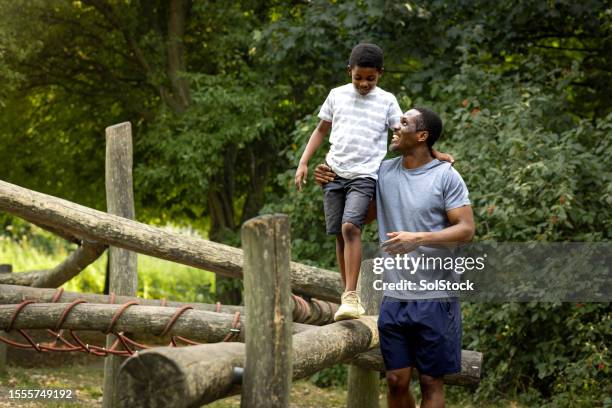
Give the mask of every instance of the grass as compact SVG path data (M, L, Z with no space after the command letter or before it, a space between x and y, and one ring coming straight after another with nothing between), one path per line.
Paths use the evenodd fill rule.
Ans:
M45 408L66 407L102 407L102 392L104 359L100 358L93 364L84 365L76 364L51 368L45 367L25 368L13 366L9 366L7 372L0 374L0 408L11 407ZM347 391L345 387L336 386L320 388L307 380L302 380L292 383L290 408L342 408L346 406ZM9 390L24 389L48 389L50 388L73 389L77 396L77 402L68 403L16 400L8 400ZM460 396L455 392L447 393L446 406L450 408L458 407L465 408L523 408L514 401L483 402L478 404L471 402L470 392L458 392L464 396ZM240 396L237 395L210 403L207 408L240 408ZM383 380L379 394L380 408L386 408L385 387ZM418 398L418 385L413 381L412 388Z
M165 298L178 301L211 303L214 299L215 283L215 275L210 272L182 265L143 255L138 255L138 296L146 298ZM18 241L0 236L0 264L12 264L15 272L38 270L51 268L62 262L77 245L69 244L47 232L33 227L35 233L22 236ZM102 293L104 288L107 257L106 252L101 257L75 277L63 285L65 290L89 293Z

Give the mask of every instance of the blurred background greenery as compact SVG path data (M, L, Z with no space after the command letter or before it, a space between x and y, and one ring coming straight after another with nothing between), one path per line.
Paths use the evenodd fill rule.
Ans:
M285 212L292 218L293 259L334 269L334 239L325 236L320 190L311 182L301 195L293 191L292 182L296 162L317 120L315 115L330 89L348 82L345 70L351 47L360 42L375 42L385 49L385 72L379 86L395 94L404 110L417 104L431 107L442 115L446 129L437 149L453 154L470 191L476 217L478 240L519 241L608 241L612 235L612 177L608 160L612 154L612 6L604 0L489 1L485 0L429 1L354 0L350 1L222 1L156 0L0 1L0 175L0 179L104 210L104 127L129 119L133 125L135 148L135 192L138 219L151 224L194 229L204 237L238 246L241 222L260 213ZM485 376L479 389L468 398L484 406L499 398L517 398L529 406L612 406L610 374L611 309L609 304L465 304L464 346L485 352ZM140 295L206 302L219 295L211 274L139 256ZM1 261L14 263L16 271L53 266L71 248L7 215L2 215ZM74 290L100 291L103 286L105 262L103 258L65 286ZM342 381L344 369L333 369L314 379L322 385ZM376 225L370 225L365 234L375 240Z

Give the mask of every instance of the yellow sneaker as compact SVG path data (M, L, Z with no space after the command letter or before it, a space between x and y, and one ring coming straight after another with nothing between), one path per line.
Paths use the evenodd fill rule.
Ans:
M334 316L334 321L346 320L347 319L358 319L362 315L366 313L360 302L360 299L356 291L347 291L342 294L341 301L341 305L338 309Z

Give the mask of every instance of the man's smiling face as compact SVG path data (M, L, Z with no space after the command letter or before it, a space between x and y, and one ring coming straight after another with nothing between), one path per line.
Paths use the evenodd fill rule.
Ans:
M400 124L395 126L393 129L394 134L390 146L390 150L403 152L417 145L417 123L420 112L415 109L411 109L403 114L400 119Z

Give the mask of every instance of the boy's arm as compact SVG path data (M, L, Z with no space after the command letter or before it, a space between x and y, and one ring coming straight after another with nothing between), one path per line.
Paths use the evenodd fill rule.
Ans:
M433 157L437 160L451 162L449 163L454 164L454 159L452 155L444 153L442 153L432 148L431 151Z
M331 122L323 120L321 120L316 128L313 132L301 157L295 176L295 184L298 190L301 191L302 184L306 183L308 171L308 163L310 159L323 142L327 134L331 128Z

